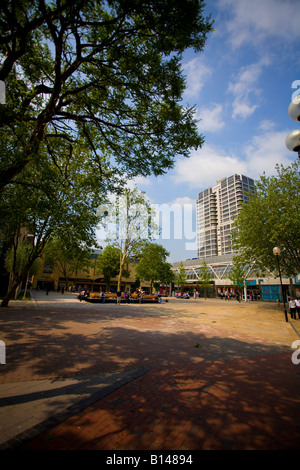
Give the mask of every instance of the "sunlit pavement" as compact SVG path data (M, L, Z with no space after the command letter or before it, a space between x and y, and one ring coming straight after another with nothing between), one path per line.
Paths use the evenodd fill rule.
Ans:
M286 322L283 309L274 304L259 302L242 302L213 299L184 300L172 298L164 304L92 304L79 301L75 294L34 291L32 301L11 303L8 308L0 310L0 338L6 344L6 364L0 366L0 445L4 448L22 449L189 450L216 449L297 449L300 445L300 366L294 358L298 357L294 342L300 340L298 320Z

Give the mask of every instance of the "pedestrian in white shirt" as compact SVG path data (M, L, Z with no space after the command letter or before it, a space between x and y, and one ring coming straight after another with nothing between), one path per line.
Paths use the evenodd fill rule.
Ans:
M296 307L296 303L293 297L291 297L289 303L289 309L291 316L292 319L296 319L296 313L297 309Z

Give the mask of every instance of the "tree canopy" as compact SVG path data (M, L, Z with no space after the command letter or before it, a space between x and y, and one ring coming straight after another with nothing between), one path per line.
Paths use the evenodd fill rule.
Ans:
M138 257L149 240L153 237L153 233L157 233L158 228L154 220L154 211L144 192L138 190L137 188L131 189L125 188L122 196L116 198L116 202L101 206L98 211L99 216L104 224L110 225L112 229L107 235L107 242L118 248L120 254L120 258L118 278L118 290L120 290L121 284L121 279L128 260Z
M14 246L16 250L18 246L27 243L27 261L22 263L22 269L15 278L0 306L7 306L16 288L25 277L32 264L41 256L46 246L54 237L59 239L61 243L71 253L76 248L90 248L96 244L95 227L99 219L96 213L98 198L93 185L93 179L79 171L75 160L70 164L68 170L73 176L73 184L66 184L64 177L51 159L47 162L45 158L42 163L37 163L34 168L25 168L23 178L18 178L13 185L7 185L0 201L0 209L2 217L2 222L0 231L1 239L6 241L8 246ZM31 244L26 242L30 234Z
M211 274L210 272L206 261L204 261L201 266L200 274L200 278L198 282L200 283L204 290L204 295L206 300L207 292L207 287L208 289L211 285Z
M245 285L246 275L246 267L239 260L239 259L234 257L233 260L233 264L229 272L228 277L232 282L235 289L242 289Z
M203 18L203 2L198 0L149 1L109 0L70 0L49 2L45 0L9 0L0 7L0 79L6 82L6 105L0 107L1 142L0 189L11 182L28 164L36 159L39 148L44 146L55 162L57 146L66 145L65 164L74 157L73 145L79 139L90 149L89 164L105 179L126 173L127 177L139 175L160 174L172 167L176 154L188 156L190 149L202 145L203 139L197 131L193 107L184 107L179 103L186 84L181 69L181 54L188 47L200 52L212 27L210 18Z
M104 280L106 284L106 292L110 292L111 279L117 276L120 272L120 268L121 254L120 249L114 246L107 245L99 256L97 262L98 269L100 273L102 273Z
M69 279L73 276L77 275L78 271L82 271L88 273L90 268L92 267L90 247L80 246L80 244L70 243L62 239L62 236L60 239L56 238L52 238L45 248L44 252L45 262L56 268L66 281L66 287L68 290L69 284Z
M22 243L19 233L23 227L35 237L19 282L52 237L62 238L62 242L90 248L95 244L95 229L99 220L96 208L105 202L108 193L120 194L129 179L139 175L162 174L172 167L177 155L189 156L190 150L203 145L203 136L199 135L193 107L182 106L181 99L186 85L181 66L181 53L189 47L200 53L212 28L211 19L203 16L204 2L197 0L134 0L52 0L8 0L0 6L0 80L6 83L6 103L0 105L0 207L2 219L1 238L9 246L15 238ZM4 303L9 301L10 292Z
M184 287L187 277L185 269L183 264L181 261L179 268L179 269L175 276L175 282L179 288L183 291Z
M259 267L273 271L277 271L277 262L273 252L273 247L279 247L281 251L280 259L283 272L289 276L293 276L300 272L300 188L299 184L300 168L300 162L297 161L287 167L276 165L277 175L268 177L264 174L256 183L256 191L250 195L248 203L244 204L235 222L236 228L234 244L235 248L239 253L238 259L243 262L254 261Z
M150 279L150 290L152 293L153 284L156 280L164 283L170 283L174 278L174 274L171 268L171 264L167 262L167 257L169 256L169 252L161 245L154 243L148 243L144 248L141 253L139 257L139 261L137 265L136 272L137 276L146 279L146 278Z

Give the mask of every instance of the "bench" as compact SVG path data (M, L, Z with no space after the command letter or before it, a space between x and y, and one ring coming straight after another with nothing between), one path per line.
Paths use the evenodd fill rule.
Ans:
M126 298L124 297L124 293L122 293L121 296L121 302L124 303L158 303L159 299L158 295L154 294L147 294L141 296L143 297L137 297L139 296L135 293L131 295L131 300L130 298ZM103 303L103 300L99 293L90 293L89 297L84 298L87 302L98 303ZM116 303L117 299L117 297L116 293L105 293L105 303Z

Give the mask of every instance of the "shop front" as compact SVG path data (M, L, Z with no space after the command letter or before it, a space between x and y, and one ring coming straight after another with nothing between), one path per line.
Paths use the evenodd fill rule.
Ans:
M281 285L263 285L262 288L262 294L263 300L270 301L278 301L276 300L282 301L281 297L280 286Z

